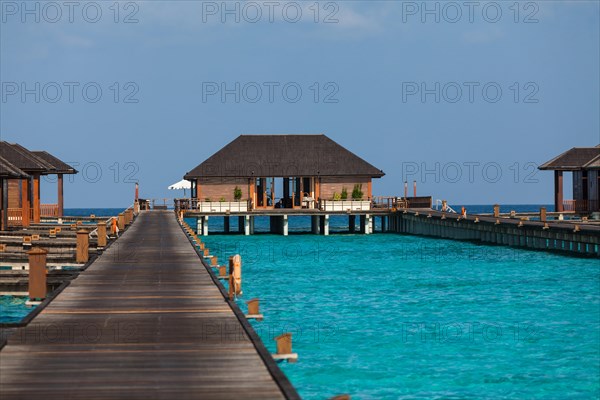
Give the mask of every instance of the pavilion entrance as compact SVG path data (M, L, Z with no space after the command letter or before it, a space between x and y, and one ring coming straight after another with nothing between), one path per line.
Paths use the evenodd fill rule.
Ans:
M314 208L316 203L315 194L315 179L311 177L268 177L264 178L257 178L255 182L255 208L261 208L265 209L272 208L296 209L305 208Z

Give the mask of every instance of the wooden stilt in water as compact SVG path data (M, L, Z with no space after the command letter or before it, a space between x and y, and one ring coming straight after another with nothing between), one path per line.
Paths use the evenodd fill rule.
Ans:
M256 319L257 321L261 321L265 318L264 317L261 313L260 315L259 306L259 300L257 297L246 302L248 306L248 314L245 315L247 319Z
M292 334L288 332L278 336L275 339L277 347L277 353L271 356L277 361L281 361L285 360L292 363L297 362L298 357L298 353L292 353Z
M89 258L89 238L87 230L82 229L77 231L77 235L76 258L76 263L84 263L88 262Z
M28 252L29 262L29 300L44 300L47 294L46 271L46 263L47 251L38 247L36 247Z

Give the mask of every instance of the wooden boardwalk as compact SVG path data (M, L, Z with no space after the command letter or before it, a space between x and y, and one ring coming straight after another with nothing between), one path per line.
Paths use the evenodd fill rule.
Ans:
M6 345L0 352L0 398L4 400L16 398L75 399L119 398L150 399L233 399L254 398L263 399L298 398L296 392L268 354L247 323L241 319L239 309L231 306L204 266L170 211L154 211L141 213L135 223L97 260L50 303L33 321L10 336Z

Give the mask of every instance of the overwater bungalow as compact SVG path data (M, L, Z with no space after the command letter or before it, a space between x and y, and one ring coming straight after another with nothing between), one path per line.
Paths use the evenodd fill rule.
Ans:
M26 227L33 223L39 223L42 217L62 217L64 212L63 179L64 174L77 174L76 170L56 157L45 151L31 151L18 144L0 141L0 190L1 206L0 229L4 230L12 226L19 226ZM41 204L40 178L46 175L57 175L57 204Z
M223 207L232 212L242 212L254 210L283 209L295 210L319 209L324 211L361 210L369 209L372 198L372 180L384 176L382 171L324 135L241 135L186 174L184 178L192 182L192 196L200 210L221 212Z
M559 212L568 211L584 214L600 211L600 145L593 147L575 147L563 153L539 166L539 170L550 170L554 171L554 193L555 211ZM572 172L573 177L572 182L573 199L564 199L563 184L563 172Z

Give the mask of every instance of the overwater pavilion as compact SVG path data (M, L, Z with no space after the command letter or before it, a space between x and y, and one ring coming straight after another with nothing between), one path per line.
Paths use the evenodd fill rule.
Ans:
M211 203L226 203L230 209L237 207L231 202L247 203L247 210L286 209L290 210L323 209L333 203L326 204L328 200L345 200L354 204L348 203L347 207L360 208L364 207L368 209L372 196L372 179L384 176L383 172L324 135L241 135L186 174L184 178L192 182L192 198L202 206ZM222 208L217 204L210 204L207 209Z
M77 174L76 170L56 157L45 151L31 151L18 144L0 141L0 151L1 207L1 228L6 229L11 226L28 226L32 223L39 223L42 217L62 217L64 212L63 179L64 174ZM57 175L57 204L41 204L40 176Z
M593 147L576 147L567 151L539 166L539 170L550 170L554 171L554 200L556 212L570 211L582 214L585 214L600 211L600 145ZM563 184L563 172L572 172L573 176L572 185L573 199L564 199Z

